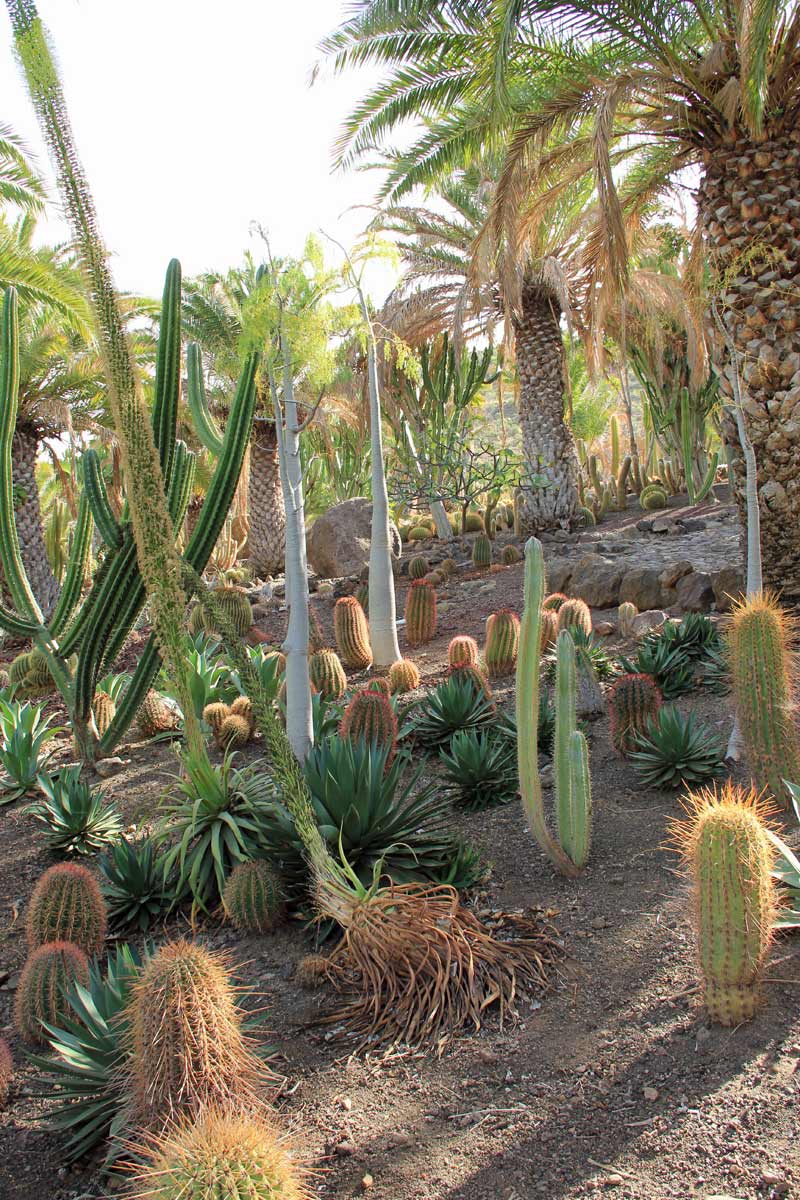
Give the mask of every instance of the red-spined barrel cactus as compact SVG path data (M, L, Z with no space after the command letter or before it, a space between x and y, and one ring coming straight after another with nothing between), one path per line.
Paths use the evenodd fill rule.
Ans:
M475 639L467 635L458 635L451 640L448 650L448 662L451 667L467 665L478 666L478 646Z
M468 664L451 667L448 673L449 677L462 682L469 682L475 691L483 692L489 700L492 696L491 688L486 677L479 667Z
M571 628L577 628L581 630L588 636L592 631L592 622L590 609L583 600L572 598L563 602L558 609L558 631Z
M417 688L420 683L420 673L415 664L410 659L400 659L391 665L389 672L389 683L392 694L404 694Z
M406 637L409 645L413 647L431 641L435 635L437 614L435 589L425 580L415 580L407 592L405 607Z
M321 649L312 655L309 662L309 674L311 680L326 699L340 699L345 693L347 686L347 679L341 662L336 652L331 649Z
M499 677L513 672L516 664L520 631L520 619L511 609L503 609L488 617L486 628L486 642L484 656L487 671L490 677Z
M370 680L366 686L366 690L378 692L383 694L387 697L391 695L391 688L388 679L383 677L377 677Z
M554 592L546 596L542 604L542 611L552 611L557 613L568 598L564 593L558 592Z
M645 674L633 673L620 676L611 687L608 697L611 742L618 754L624 757L636 746L636 736L647 732L649 722L656 717L662 702L661 692L652 677Z
M355 694L346 708L340 724L340 735L354 742L362 737L368 744L375 742L381 747L388 749L387 767L394 756L398 731L397 720L390 701L384 693L363 689Z
M106 908L97 879L87 867L70 862L53 865L40 877L32 894L27 913L27 941L30 949L52 942L70 942L90 954L98 953L103 946L107 925Z
M337 600L334 609L334 629L336 645L343 662L355 669L364 669L372 664L373 658L369 635L368 623L363 609L355 597L347 596Z
M673 825L676 840L689 865L694 885L694 919L699 960L704 979L705 1003L710 1017L724 1026L735 1026L753 1016L760 998L760 981L771 944L775 902L775 886L772 874L774 854L764 821L764 808L754 789L747 790L728 781L720 791L705 789L689 795L687 803L688 820Z
M558 613L552 609L541 611L541 654L546 653L555 643L558 631Z
M271 865L263 861L251 861L238 864L229 875L224 889L223 904L226 915L236 928L247 932L262 933L272 932L282 915L284 908L282 893L277 875Z
M144 698L137 714L137 723L143 736L148 738L177 728L178 716L158 692L150 689Z
M42 1023L57 1025L66 1008L65 991L75 982L87 985L89 976L87 956L82 949L66 941L54 941L36 947L26 962L22 972L16 994L14 1014L16 1028L23 1039L29 1042L42 1044L47 1040L47 1033Z

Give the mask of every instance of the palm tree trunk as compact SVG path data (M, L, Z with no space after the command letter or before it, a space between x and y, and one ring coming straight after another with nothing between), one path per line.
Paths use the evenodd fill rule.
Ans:
M250 446L250 462L248 508L248 557L255 573L262 576L283 572L286 540L286 514L281 482L275 421L263 418L256 418Z
M520 516L522 536L526 537L538 531L569 526L576 516L578 505L577 481L578 467L574 441L564 416L564 351L560 325L561 308L554 295L532 279L523 284L520 310L514 321L516 355L519 383L519 413L525 462L531 479L523 481L523 498Z
M795 130L756 143L743 137L718 146L707 157L698 203L711 263L720 286L717 306L726 336L712 326L712 347L726 407L722 418L723 433L734 463L733 485L743 527L747 517L747 471L736 425L735 380L737 363L732 361L731 346L741 364L743 409L756 460L764 582L789 596L800 597L800 324L798 249L800 242L800 135Z
M50 617L60 593L60 588L51 568L44 541L38 489L35 476L35 470L39 439L28 429L18 426L12 439L12 478L15 491L15 517L22 560L33 592L44 616Z

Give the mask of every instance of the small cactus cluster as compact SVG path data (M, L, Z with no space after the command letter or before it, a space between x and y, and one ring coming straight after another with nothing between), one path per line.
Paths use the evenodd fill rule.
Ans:
M658 484L654 483L648 485L642 489L639 498L641 507L646 511L650 511L661 510L667 506L667 494L664 488Z
M409 561L408 574L411 579L418 579L423 578L428 574L430 567L427 559L422 555L416 555Z
M157 1133L182 1116L195 1118L210 1106L241 1113L255 1106L263 1070L242 1033L242 1021L224 957L193 942L181 940L162 945L143 967L132 984L128 1008L130 1051L127 1061L127 1090L131 1100L131 1119L142 1128Z
M405 608L406 636L409 645L413 647L429 642L435 635L437 618L436 593L432 585L423 580L415 580L407 591Z
M638 612L636 606L630 602L624 602L619 605L618 612L618 629L620 636L626 639L631 639L634 635L634 622Z
M101 737L106 732L114 717L116 710L116 706L114 701L108 693L99 690L95 695L92 708L94 718L98 733Z
M645 734L661 708L662 696L652 677L645 674L630 673L620 676L611 687L608 696L611 741L617 753L625 758L635 747L637 734Z
M334 630L336 645L342 661L349 666L357 670L363 670L371 665L373 658L366 615L361 605L355 597L347 596L339 598L334 607Z
M472 551L472 562L474 567L478 570L488 570L492 563L492 542L486 533L482 533L474 540Z
M176 729L178 722L178 716L174 709L169 706L158 692L150 689L144 698L138 712L138 724L141 734L147 738Z
M6 1040L0 1037L0 1111L2 1111L6 1104L13 1075L13 1060L10 1048Z
M542 611L553 611L557 613L568 598L565 593L555 592L546 596L542 604Z
M448 661L450 667L466 665L478 666L478 646L475 639L467 635L458 635L451 640L448 650Z
M40 877L32 893L27 912L27 938L29 949L33 950L47 943L58 942L72 943L88 954L98 953L103 946L107 925L106 906L97 880L91 871L83 865L69 862L53 865Z
M508 566L513 565L521 561L521 555L517 547L513 544L509 543L504 548L501 554L501 560L504 565Z
M775 904L775 884L772 876L774 853L764 821L764 809L754 789L746 790L728 781L719 792L712 789L689 794L687 805L688 820L674 824L673 833L691 871L695 895L695 930L700 967L704 978L704 998L710 1018L724 1026L735 1026L753 1016L760 999L760 981L771 943Z
M486 668L490 678L506 675L514 671L517 659L520 631L520 622L518 616L511 609L503 609L489 616L486 626L486 641L484 653Z
M592 631L592 622L590 609L584 601L579 599L566 599L558 609L558 632L572 628L577 628L588 636Z
M340 736L354 742L361 738L368 744L374 742L382 748L388 749L387 767L395 753L398 729L397 720L389 698L382 692L365 688L355 693L344 712L340 725Z
M410 659L401 659L390 665L388 678L391 694L404 694L417 688L420 683L420 673L415 664Z
M322 648L311 655L309 662L309 678L324 698L337 700L343 696L347 687L347 679L340 658L334 650L327 648Z
M279 884L274 871L269 864L263 861L249 861L237 865L227 879L223 895L223 905L226 915L236 929L253 933L267 933L273 931L283 912L283 901Z
M88 982L89 972L87 955L81 948L65 940L57 940L36 946L23 967L16 994L14 1012L15 1024L19 1035L28 1042L42 1044L47 1040L47 1031L43 1028L44 1024L58 1024L65 1008L64 991L76 982L85 986Z
M540 650L541 654L545 654L555 643L558 631L558 613L552 609L547 610L543 609L541 613L541 641Z
M203 719L211 728L216 745L224 750L241 748L251 740L255 731L255 723L251 701L245 696L239 696L230 705L220 702L214 702L206 706L203 711Z

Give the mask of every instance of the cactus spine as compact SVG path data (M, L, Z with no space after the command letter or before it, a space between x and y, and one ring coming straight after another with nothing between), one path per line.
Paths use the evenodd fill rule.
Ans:
M80 947L59 939L36 947L24 966L16 993L14 1013L16 1028L22 1038L31 1043L45 1043L48 1035L42 1023L57 1025L65 1010L64 991L74 983L88 984L88 958Z
M558 637L556 647L556 715L554 745L554 769L558 839L563 849L577 868L582 868L588 859L591 831L591 795L588 765L588 752L585 739L576 728L576 706L577 682L575 646L568 632L562 631Z
M409 577L413 580L422 578L428 574L430 567L427 559L421 555L416 555L410 559L408 570Z
M340 724L340 736L354 742L361 737L368 744L374 743L388 751L387 767L393 758L395 753L398 729L397 720L389 699L384 693L366 688L356 693L348 704Z
M309 664L309 674L311 682L316 686L322 696L328 699L340 699L345 693L347 686L347 679L339 657L333 649L321 649L311 656Z
M634 634L634 622L638 612L636 606L630 602L624 602L619 605L618 612L618 630L621 636L626 639L632 638Z
M502 609L488 618L486 628L486 642L484 655L487 672L490 678L501 676L513 672L516 664L519 643L520 621L516 614L508 609Z
M409 645L413 647L426 643L434 638L436 627L436 594L434 588L424 580L418 580L413 582L407 593L405 606L406 636Z
M711 1019L731 1027L752 1017L758 1004L760 977L770 948L775 907L775 887L772 875L774 854L763 819L763 809L755 790L747 791L728 781L719 793L714 788L689 794L687 805L689 819L673 826L678 842L690 868L694 883L696 940L705 989L705 1003Z
M650 722L656 717L662 702L661 692L651 677L644 674L627 674L618 678L613 684L608 696L611 742L618 754L624 757L636 746L636 734L646 733Z
M89 869L77 863L59 863L49 868L39 879L34 889L28 906L26 932L29 950L50 942L70 942L91 955L102 950L107 926L106 906L97 880Z
M795 721L796 695L796 664L791 645L797 622L780 607L773 595L759 592L734 606L728 633L728 656L737 711L751 771L758 789L767 788L777 803L785 807L790 802L784 781L800 782L800 738Z
M369 630L365 613L355 597L341 597L336 603L334 609L334 631L337 648L343 662L355 669L361 670L370 666L373 658L369 637Z
M263 861L252 861L238 864L231 873L224 888L223 905L226 915L236 928L247 932L262 933L272 932L281 916L283 905L281 893L275 874L270 865Z
M525 814L531 831L550 862L563 874L574 878L580 870L549 831L545 816L538 760L538 722L539 716L542 607L545 594L545 575L542 545L536 538L529 538L525 548L524 607L521 625L516 678L516 705L518 762L520 786Z
M592 631L592 622L590 609L582 599L568 599L563 602L558 610L558 632L571 628L577 628L581 630L588 636Z
M474 567L478 570L486 570L491 566L492 560L492 544L489 536L485 533L480 533L474 542L472 552L472 562Z
M392 694L404 694L417 688L420 683L420 674L418 669L412 661L407 659L401 659L390 666L388 678Z
M450 667L466 665L478 666L478 646L475 639L467 635L458 635L451 640L448 650L448 662Z

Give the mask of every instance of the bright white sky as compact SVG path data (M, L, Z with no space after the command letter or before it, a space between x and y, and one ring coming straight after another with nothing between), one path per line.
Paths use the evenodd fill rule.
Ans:
M322 229L350 245L369 218L365 211L347 211L371 202L379 181L373 173L331 173L331 148L342 119L373 77L360 72L333 79L328 67L311 89L308 85L319 39L340 23L347 0L73 0L39 0L39 12L54 38L78 147L92 186L118 287L143 294L160 295L166 263L177 255L186 274L237 265L247 244L253 220L267 228L276 254L299 252L308 233ZM23 136L50 178L49 164L12 50L10 28L4 6L0 23L0 119ZM393 284L388 266L370 279L377 300ZM43 230L47 241L62 240L66 228L53 218Z

